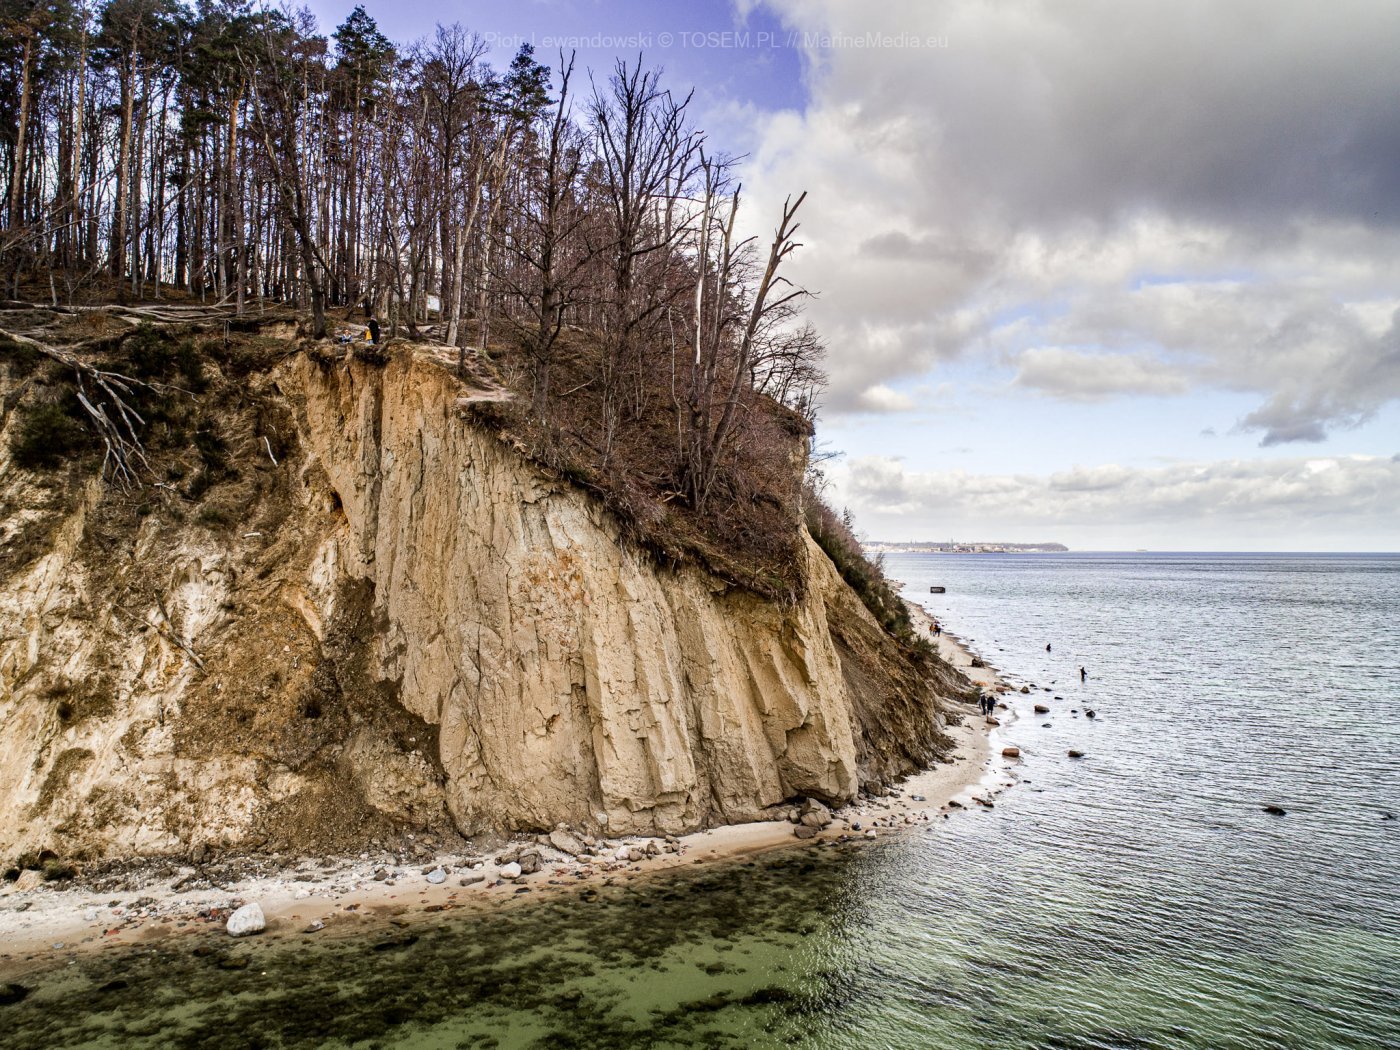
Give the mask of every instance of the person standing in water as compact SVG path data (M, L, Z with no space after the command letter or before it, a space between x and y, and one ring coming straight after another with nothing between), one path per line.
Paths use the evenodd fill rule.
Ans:
M1082 665L1079 671L1082 683L1087 680L1087 671Z
M1047 643L1045 650L1047 652L1051 652L1052 646L1051 648L1051 644Z

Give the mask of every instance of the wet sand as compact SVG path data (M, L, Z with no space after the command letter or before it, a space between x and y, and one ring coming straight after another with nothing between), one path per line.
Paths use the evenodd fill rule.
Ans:
M0 885L0 978L40 969L84 953L141 945L200 931L221 933L231 907L257 901L266 916L267 929L260 939L365 935L380 925L402 926L449 911L503 907L557 893L586 891L587 887L650 878L679 867L720 862L776 848L812 848L856 838L876 838L990 804L992 795L1015 781L1014 762L1001 757L997 719L984 719L973 704L952 704L962 723L946 729L955 744L952 759L913 775L883 798L862 798L833 813L832 823L811 839L796 839L792 821L779 820L723 826L674 839L622 836L602 840L584 857L572 857L525 838L493 852L496 857L513 847L538 848L545 859L538 872L513 880L503 877L494 856L468 857L455 850L433 858L407 861L383 850L320 860L289 861L277 872L196 890L175 890L182 880L198 879L200 873L191 865L153 862L149 876L118 892L47 886L18 892L10 882ZM986 690L1009 691L992 667L973 667L974 655L946 630L936 640L941 656ZM911 605L919 629L929 632L932 621L923 610ZM618 847L656 854L619 860ZM436 885L428 881L427 873L440 866L446 879Z

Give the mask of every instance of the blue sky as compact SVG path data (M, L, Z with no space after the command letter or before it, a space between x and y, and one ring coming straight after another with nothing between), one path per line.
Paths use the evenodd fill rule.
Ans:
M562 37L596 73L642 49L676 91L695 87L695 115L715 148L745 155L748 229L762 234L785 194L809 191L792 276L819 294L809 312L828 342L831 379L818 437L846 454L828 467L831 499L850 507L869 536L1061 541L1075 548L1400 550L1400 136L1393 105L1400 92L1400 5L1383 0L1340 0L1328 5L1284 0L998 3L991 0L754 0L675 3L490 2L452 8L409 2L366 5L388 35L401 42L431 33L435 21L458 20L493 43L502 65L523 38L551 65ZM350 9L319 0L311 6L328 32Z

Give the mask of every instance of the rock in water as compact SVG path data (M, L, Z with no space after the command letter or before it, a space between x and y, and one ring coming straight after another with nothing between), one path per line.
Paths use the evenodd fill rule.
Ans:
M1009 758L1016 758L1020 757L1020 751L1019 747L1013 746L1007 746L1002 749L1002 756Z
M1084 752L1074 749L1070 749L1067 753L1069 758L1076 759L1084 757Z
M1037 704L1033 706L1036 713L1049 713L1050 709L1047 705Z
M1262 807L1263 812L1273 815L1279 816L1283 816L1287 815L1287 811L1283 808L1274 804L1269 804Z
M234 911L229 917L226 928L230 936L239 937L256 934L265 930L266 922L263 911L257 902L252 902L241 907Z
M426 875L426 879L428 883L436 885L446 882L446 873L440 866L435 868Z
M502 879L509 881L513 881L521 877L522 873L522 869L520 863L512 862L504 865L499 869L499 874Z

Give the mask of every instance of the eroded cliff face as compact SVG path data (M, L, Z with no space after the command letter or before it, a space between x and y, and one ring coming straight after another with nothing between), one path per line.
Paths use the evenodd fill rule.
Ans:
M937 693L961 688L953 672L916 673L874 623L819 549L808 540L805 599L785 608L728 587L698 569L666 570L622 544L606 512L568 483L549 479L493 434L465 419L458 381L425 355L400 350L386 366L322 364L301 353L248 382L249 409L225 420L243 477L235 523L217 529L113 508L96 481L40 484L0 459L6 543L38 544L39 556L0 563L0 857L38 848L85 858L182 853L197 843L298 849L347 848L381 834L549 828L559 822L623 832L675 832L753 818L799 794L836 802L935 758L942 743ZM285 454L273 458L269 429Z

